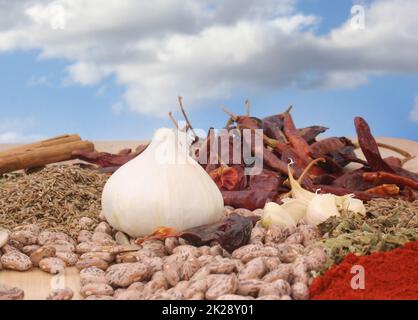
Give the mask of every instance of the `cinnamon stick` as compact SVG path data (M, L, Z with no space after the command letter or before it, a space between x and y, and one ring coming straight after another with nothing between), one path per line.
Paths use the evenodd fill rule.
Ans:
M0 152L0 157L10 156L19 154L34 150L38 148L44 147L48 147L72 142L81 141L80 135L74 134L70 135L66 134L67 135L63 135L40 141L11 148Z
M64 161L71 160L73 151L78 150L89 151L94 151L94 143L87 141L76 141L72 142L55 145L44 147L39 147L29 151L18 154L0 157L0 174L6 173L18 170L42 166L53 163Z

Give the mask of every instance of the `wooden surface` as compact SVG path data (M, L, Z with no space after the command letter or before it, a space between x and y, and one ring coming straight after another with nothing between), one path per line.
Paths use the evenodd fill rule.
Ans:
M7 271L3 270L0 271L0 282L21 288L25 291L25 299L34 300L44 300L51 290L57 286L64 283L74 291L75 295L74 299L80 299L79 291L80 287L79 281L78 270L74 268L67 268L65 272L64 276L52 276L37 269L26 272ZM417 157L406 164L405 168L414 172L418 172L418 147L418 142L414 141L391 138L381 138L379 141L396 146L416 155ZM101 151L116 152L124 148L133 148L144 142L138 142L131 141L127 142L101 142L97 143L97 149ZM382 153L384 157L397 154L390 151L382 149ZM0 151L10 146L0 145Z

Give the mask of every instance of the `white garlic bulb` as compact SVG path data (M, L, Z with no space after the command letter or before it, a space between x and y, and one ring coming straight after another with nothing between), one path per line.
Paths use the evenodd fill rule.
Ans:
M331 194L319 194L314 196L312 200L309 202L306 213L306 217L308 224L317 225L323 222L332 216L340 216L340 213L337 206L336 200L336 196Z
M117 170L109 179L104 188L102 196L102 212L109 224L116 229L126 233L133 237L144 236L152 233L159 227L170 227L180 231L190 228L219 221L223 214L223 197L217 186L205 171L189 154L186 139L181 139L173 129L162 128L156 132L150 144L144 152Z

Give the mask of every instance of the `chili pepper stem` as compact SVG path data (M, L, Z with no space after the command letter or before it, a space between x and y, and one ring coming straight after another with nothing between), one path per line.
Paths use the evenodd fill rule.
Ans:
M250 117L250 102L249 98L247 98L245 104L246 102L246 116L249 117Z
M404 150L399 148L385 143L379 142L377 142L378 147L379 147L393 151L403 156L404 158L405 159L401 159L401 164L402 166L407 162L417 157L414 155L412 155L408 152ZM355 148L359 150L360 146L358 142L355 142L354 145Z
M303 179L305 176L310 170L313 166L320 162L325 162L325 159L323 158L318 158L313 160L305 167L305 168L299 177L297 181L300 185L301 184Z
M193 127L190 122L186 112L185 111L183 103L183 99L180 95L178 98L178 99L181 111L186 122L186 132L189 128L190 129L195 137L195 139L198 139L198 137Z
M289 106L284 112L285 114L290 113L293 108L293 105L289 105Z
M172 113L173 112L169 112L168 115L173 123L176 129L179 130L180 130L179 127L178 121L177 120Z
M235 121L238 119L238 116L234 114L225 107L222 107L222 111L226 113L228 115L229 115L232 120Z

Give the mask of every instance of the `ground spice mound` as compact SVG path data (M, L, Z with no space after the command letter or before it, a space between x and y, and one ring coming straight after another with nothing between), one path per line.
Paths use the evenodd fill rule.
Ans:
M27 223L35 223L43 229L65 232L72 236L76 236L79 231L78 221L80 217L87 216L97 222L101 207L101 193L109 176L73 165L48 167L38 172L30 174L14 174L0 178L0 227L11 229L19 225Z
M310 288L310 293L311 299L318 300L383 300L418 300L418 241L405 244L404 247L385 252L374 253L367 256L357 256L351 253L345 257L341 264L335 265L322 276L315 279ZM354 265L364 267L365 289L356 289L351 288L351 282L355 274L350 273Z

